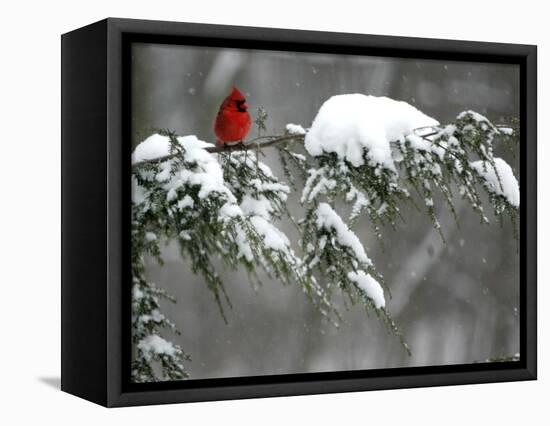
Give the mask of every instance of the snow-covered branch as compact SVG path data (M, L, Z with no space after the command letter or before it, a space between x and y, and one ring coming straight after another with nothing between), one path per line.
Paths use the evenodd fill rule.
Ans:
M385 283L353 228L358 218L365 216L371 221L378 238L383 238L383 225L397 226L401 203L412 202L411 190L418 193L435 228L444 239L434 204L439 192L455 217L454 200L460 196L488 223L479 189L485 189L495 216L508 215L516 227L519 207L519 185L509 165L493 154L495 140L511 140L515 132L510 128L497 127L486 118L472 111L460 113L452 124L442 125L409 104L384 98L355 94L334 96L324 103L307 133L300 125L288 124L283 136L265 136L228 148L201 141L195 136L178 136L171 132L156 133L137 146L132 156L132 214L133 274L135 283L133 333L136 350L134 381L186 378L184 363L188 355L161 334L175 327L159 310L158 299L166 296L145 278L144 256L152 256L162 262L160 241L178 241L182 256L190 261L193 272L203 277L223 317L225 307L232 305L224 290L222 276L215 270L213 258L222 259L226 268L245 268L254 280L259 269L285 283L295 283L331 322L338 322L341 316L333 300L333 293L340 293L348 304L359 303L376 314L401 341L405 349L409 349L386 308ZM297 223L299 234L291 238L278 227L278 220L290 216L286 206L290 185L300 192L303 215ZM277 177L258 157L259 149L276 146L288 184ZM154 373L153 363L160 363L162 374ZM344 204L348 210L335 208Z
M256 150L285 143L292 141L304 141L305 133L303 134L287 134L280 136L263 136L241 143L230 145L211 145L203 147L205 151L213 154L240 151ZM177 154L173 153L156 157L144 158L132 162L134 167L147 163L160 163L173 158L177 156ZM165 135L169 135L171 134L165 131Z

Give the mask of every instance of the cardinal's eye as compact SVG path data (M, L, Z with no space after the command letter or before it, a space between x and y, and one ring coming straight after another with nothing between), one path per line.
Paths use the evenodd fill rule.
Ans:
M236 102L237 110L241 112L246 112L246 100L236 100Z

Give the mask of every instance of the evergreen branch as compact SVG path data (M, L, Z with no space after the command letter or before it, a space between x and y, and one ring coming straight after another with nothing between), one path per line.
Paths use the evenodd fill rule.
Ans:
M211 153L220 153L238 151L244 151L272 146L288 142L292 140L299 140L303 142L305 135L303 135L289 134L291 135L275 136L261 136L244 143L240 143L233 145L220 145L204 148L204 151ZM148 160L144 160L133 163L133 167L145 164L156 163L160 163L178 156L178 153L173 153L171 154ZM266 142L259 143L259 141L268 139Z
M211 153L219 153L239 151L246 151L250 149L259 149L286 143L290 141L298 141L303 142L305 138L305 135L297 134L288 134L284 135L272 135L260 136L246 142L243 142L232 145L220 145L204 148L204 151ZM132 164L134 167L152 163L160 163L178 156L178 152L152 159L139 161ZM432 126L415 128L411 132L411 134L416 134L416 132L429 128L434 129L443 129L446 125L441 125L439 126ZM427 141L434 142L429 138L439 134L440 130L417 136L419 136ZM500 124L495 127L500 128L504 127L513 128L513 125ZM446 147L441 146L439 147L446 150Z

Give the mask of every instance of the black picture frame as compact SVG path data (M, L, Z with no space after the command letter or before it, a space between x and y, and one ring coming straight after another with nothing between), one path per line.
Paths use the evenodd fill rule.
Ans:
M537 325L536 317L537 267L537 161L537 46L525 45L412 38L182 23L110 18L62 35L62 46L62 369L61 386L62 390L105 406L121 406L356 391L510 381L536 379ZM135 41L205 46L320 52L518 64L520 68L520 177L522 185L520 219L520 361L506 362L231 378L132 384L129 379L130 357L130 321L129 222L130 196L129 45Z

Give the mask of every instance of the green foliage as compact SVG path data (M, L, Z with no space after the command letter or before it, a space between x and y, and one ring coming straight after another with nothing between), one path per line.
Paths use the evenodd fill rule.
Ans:
M267 122L268 114L266 110L262 107L259 107L257 110L256 118L254 122L256 124L258 131L258 137L259 135L260 137L263 132L267 131L266 122Z
M298 187L297 178L300 178L304 182L307 177L307 171L309 168L307 157L301 153L295 152L298 143L303 143L303 137L298 137L297 135L296 139L292 139L276 147L281 165L283 169L283 172L291 187L296 190Z
M136 382L149 382L161 380L179 380L190 377L184 366L183 361L190 361L190 357L179 346L160 337L161 332L167 329L179 334L174 324L161 313L160 299L166 299L175 302L165 291L147 282L143 278L135 277L132 293L132 340L136 353L132 362L132 379ZM159 367L160 373L155 372L154 366L155 362Z
M274 221L287 214L286 199L290 189L276 178L265 164L259 161L254 152L221 153L217 159L199 146L190 144L170 133L164 133L171 141L171 157L160 162L143 162L133 169L132 238L132 267L134 279L140 294L156 288L146 282L143 256L150 256L162 263L160 241L177 241L182 258L189 260L193 272L202 276L207 286L213 294L221 314L225 320L224 305L231 306L220 276L215 267L215 259L221 261L226 268L233 269L242 266L258 281L257 269L261 270L285 283L296 282L315 304L323 310L324 298L313 277L308 276L300 258L296 256L287 237L274 225ZM136 327L143 319L157 315L158 303L156 299L140 305L134 312L133 340L137 348L134 364L134 380L162 380L174 376L187 377L181 363L187 356L181 351L173 351L173 356L150 356L139 348L140 343L151 334L160 335L163 330L174 329L167 319L154 323L154 327L137 331ZM152 366L146 366L160 360L163 366L170 364L175 372L171 375L167 371L161 376L155 374ZM162 294L154 293L157 300Z
M458 189L459 196L471 205L473 210L478 213L483 223L488 223L479 189L480 184L486 189L495 215L499 217L504 214L508 214L515 228L519 210L503 196L496 193L490 184L475 166L476 161L483 161L487 167L497 170L493 153L493 145L496 138L509 143L512 137L502 132L485 118L469 110L459 114L455 123L438 128L428 137L421 133L411 135L396 145L402 157L399 166L404 170L407 183L423 196L427 210L435 226L439 229L434 206L434 192L439 191L454 214L454 190Z

